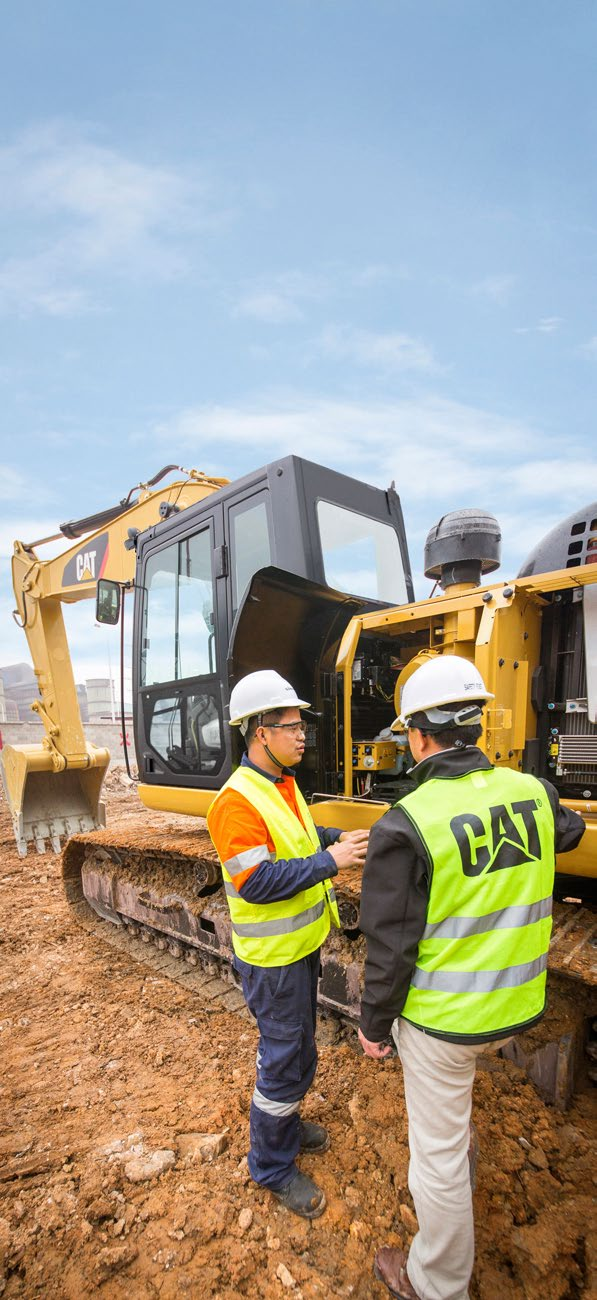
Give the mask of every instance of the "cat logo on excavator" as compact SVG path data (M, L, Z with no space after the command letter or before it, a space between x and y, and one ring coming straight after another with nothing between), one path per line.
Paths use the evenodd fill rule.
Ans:
M72 586L82 583L96 583L103 575L108 557L109 545L109 535L105 533L95 539L92 547L83 548L70 558L64 570L62 580L63 586Z

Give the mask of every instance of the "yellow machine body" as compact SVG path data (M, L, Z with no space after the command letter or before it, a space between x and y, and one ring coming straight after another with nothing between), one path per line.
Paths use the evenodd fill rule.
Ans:
M364 770L363 756L370 749L376 768L383 765L376 759L382 748L379 742L354 742L352 712L354 664L369 642L386 643L401 668L393 707L399 712L399 688L417 665L433 654L456 654L474 662L493 697L485 711L480 745L493 765L522 769L525 745L536 736L536 714L531 701L531 681L540 661L541 619L547 593L597 584L597 566L592 564L492 586L458 586L434 598L354 617L346 629L337 658L337 670L343 678L343 744L339 743L338 764L344 775L344 790L348 801L353 793L356 773ZM588 828L578 849L557 859L560 873L597 877L597 800L563 801L582 813ZM358 825L358 813L352 825Z

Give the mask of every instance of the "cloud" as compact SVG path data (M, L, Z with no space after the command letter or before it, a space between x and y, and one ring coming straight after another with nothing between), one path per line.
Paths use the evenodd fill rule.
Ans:
M0 464L0 500L9 502L14 501L19 501L22 497L26 487L25 480L22 474L5 464Z
M26 259L8 259L0 268L0 311L16 311L22 316L37 312L48 316L61 317L76 315L93 309L89 294L80 289L59 284L62 274L67 273L66 260L59 255L59 250L55 247L51 252Z
M240 299L234 309L234 316L248 316L265 323L277 324L303 319L303 313L291 299L280 293L272 292L262 292L248 295Z
M201 467L208 473L237 477L279 457L294 453L385 489L393 479L403 504L412 563L418 573L426 532L445 511L475 505L495 513L503 529L503 576L514 576L531 547L558 521L585 502L597 477L597 455L570 438L563 458L558 440L539 428L503 414L429 394L410 399L373 402L344 400L289 391L270 391L239 404L190 406L143 434L144 446L188 464L201 448ZM70 643L78 680L93 674L88 665L105 656L103 631L93 631L93 603L83 602L66 610ZM0 529L0 556L10 555L14 536L27 540L55 532L55 521L26 515L14 522L3 520ZM1 655L4 663L25 657L26 644L10 620L7 602ZM64 550L63 542L43 549L43 556ZM425 579L417 587L421 596L429 589ZM118 652L112 647L113 672Z
M504 566L515 574L531 546L557 522L586 501L590 483L597 478L597 453L590 454L580 440L570 439L564 461L559 439L524 421L431 394L403 400L372 402L341 400L290 392L269 392L239 404L195 406L184 409L152 430L157 454L177 448L177 456L185 463L202 447L202 469L235 478L281 456L295 453L383 488L394 479L403 503L413 559L422 547L428 529L443 512L467 506L477 506L495 513L503 526ZM150 432L143 439L151 446Z
M385 489L394 479L405 510L413 560L430 527L443 512L467 506L477 506L495 513L499 520L507 514L508 528L504 530L504 557L509 573L516 572L531 545L587 498L587 485L597 477L597 454L589 458L581 443L571 438L564 463L558 440L520 420L433 395L391 402L352 402L302 394L270 393L239 405L189 407L153 429L156 450L177 447L179 458L188 459L198 445L212 449L211 461L203 453L202 463L207 472L238 476L283 455L298 454Z
M290 270L273 276L269 281L246 286L241 295L232 308L232 315L239 317L246 316L270 324L279 324L300 320L304 318L303 304L319 300L330 290L327 281L322 277L298 270Z
M579 348L581 355L582 355L589 359L597 359L597 335L595 335Z
M521 327L517 327L514 332L521 335L535 332L551 334L557 332L563 323L563 318L558 316L541 318L535 326Z
M139 162L98 143L76 127L59 122L29 130L0 150L0 214L13 231L13 249L0 267L0 308L25 314L36 311L55 316L77 314L97 304L100 296L82 281L105 273L168 279L177 278L186 266L182 241L191 229L197 229L206 215L206 197L194 181L171 168Z
M323 331L318 342L322 352L327 356L350 360L361 366L367 366L383 371L422 371L429 372L438 369L430 348L420 340L399 332L377 333L346 327L330 326Z
M352 278L354 285L359 288L367 288L372 287L389 282L395 278L403 279L408 278L406 271L402 270L396 270L385 263L373 263L364 267L359 271L355 272Z
M505 306L510 299L516 282L516 277L510 273L489 275L472 285L472 293L477 296L485 297L501 306Z
M563 318L556 316L541 318L537 327L538 332L545 333L552 333L557 331L563 322Z
M573 454L571 459L555 456L549 459L538 458L511 468L509 472L510 479L517 492L531 500L544 498L552 494L556 495L565 483L566 499L583 506L591 495L595 496L595 475L591 468L591 459L575 459ZM593 457L593 468L597 458Z

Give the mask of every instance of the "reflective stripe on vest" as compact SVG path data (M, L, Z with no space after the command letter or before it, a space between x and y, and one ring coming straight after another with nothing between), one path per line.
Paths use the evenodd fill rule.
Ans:
M227 864L222 863L222 869L226 893L232 921L232 936L234 951L241 960L264 967L287 965L314 951L323 943L329 931L331 920L336 926L340 925L334 890L329 879L299 892L291 898L268 903L252 903L244 899L233 883ZM296 799L303 823L298 819L273 782L246 766L240 766L232 775L216 797L217 801L229 787L241 793L263 818L275 848L275 859L284 859L309 856L321 850L319 837L310 812L299 789L295 787ZM267 849L262 856L269 856Z
M477 770L459 778L429 780L397 804L413 824L424 842L432 868L426 926L419 944L416 964L402 1015L419 1026L445 1034L483 1036L525 1024L540 1014L544 1008L547 955L550 940L554 866L554 820L546 790L535 777L500 769Z

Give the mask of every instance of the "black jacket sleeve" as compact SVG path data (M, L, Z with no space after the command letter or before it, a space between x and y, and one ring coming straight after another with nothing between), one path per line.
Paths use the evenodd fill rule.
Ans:
M362 882L360 927L367 941L364 988L361 1003L361 1029L368 1041L379 1042L388 1036L394 1019L400 1014L407 996L420 941L426 924L430 871L425 849L410 822L399 809L392 809L372 828Z
M558 792L552 784L543 778L539 778L548 795L554 817L555 827L555 847L556 853L564 853L575 849L581 840L586 828L585 822L578 812L560 805Z

